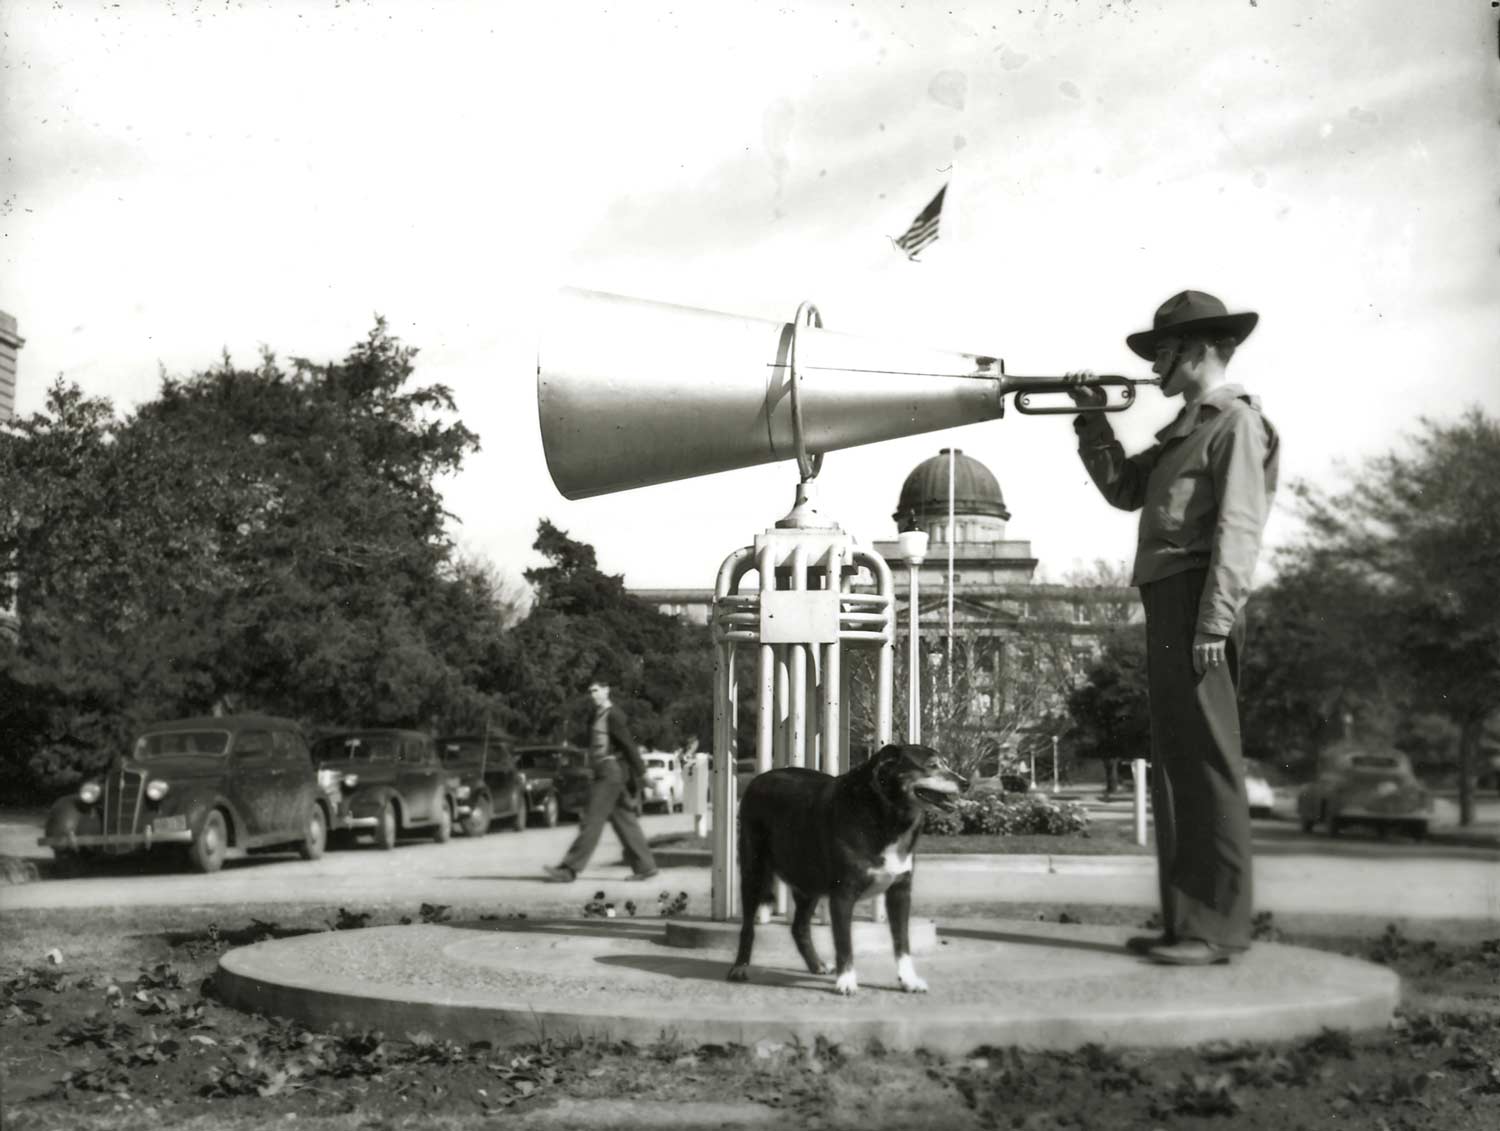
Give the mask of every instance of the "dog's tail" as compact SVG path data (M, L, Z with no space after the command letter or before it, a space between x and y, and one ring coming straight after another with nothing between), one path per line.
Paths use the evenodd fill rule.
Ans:
M752 813L747 815L742 808L737 833L737 842L741 883L741 899L744 913L752 915L760 905L774 901L774 872L769 828Z

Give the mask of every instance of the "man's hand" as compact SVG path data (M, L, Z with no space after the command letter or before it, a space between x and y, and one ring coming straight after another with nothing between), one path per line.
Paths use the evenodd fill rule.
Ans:
M1081 383L1095 378L1092 371L1085 370L1067 373L1064 378L1065 383L1075 386L1067 389L1068 394L1079 407L1095 407L1107 403L1107 394L1103 388L1095 386L1086 386Z
M1195 633L1192 648L1192 655L1195 672L1200 675L1210 668L1218 667L1226 662L1226 636L1206 633Z

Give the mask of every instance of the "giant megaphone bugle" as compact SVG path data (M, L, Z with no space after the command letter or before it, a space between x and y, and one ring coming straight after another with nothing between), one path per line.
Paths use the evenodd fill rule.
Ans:
M538 409L545 456L554 482L565 498L576 499L788 459L806 460L831 451L1002 417L1006 394L1016 393L1018 410L1031 414L1080 411L1072 404L1034 405L1032 396L1064 392L1074 383L1060 377L1005 375L998 357L883 343L823 329L807 303L792 322L773 321L570 288L560 292L542 329L537 372ZM1082 383L1122 392L1095 411L1117 411L1131 404L1135 385L1155 381L1097 374Z

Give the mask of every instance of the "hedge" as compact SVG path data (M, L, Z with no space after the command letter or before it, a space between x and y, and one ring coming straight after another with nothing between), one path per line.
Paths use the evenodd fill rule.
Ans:
M1080 804L1070 801L1054 802L1044 796L1028 795L1009 799L996 795L972 799L959 799L951 811L929 809L922 829L930 835L1063 835L1080 832L1088 828L1089 814Z

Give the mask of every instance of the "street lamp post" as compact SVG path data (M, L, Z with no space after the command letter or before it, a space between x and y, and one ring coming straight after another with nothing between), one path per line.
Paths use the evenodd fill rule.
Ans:
M922 530L902 531L898 536L902 554L909 570L908 704L908 743L915 745L921 742L920 693L919 610L919 568L925 557L928 546L928 534Z

